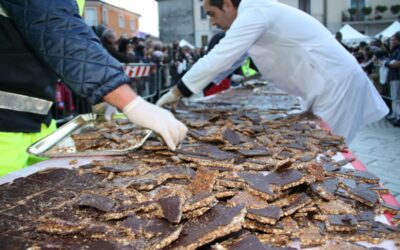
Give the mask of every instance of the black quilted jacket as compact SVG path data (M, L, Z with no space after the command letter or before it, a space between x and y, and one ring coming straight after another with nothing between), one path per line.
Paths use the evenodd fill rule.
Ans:
M86 25L78 13L78 8L75 0L0 0L1 4L27 43L33 50L37 57L66 82L71 89L77 94L86 97L89 103L94 104L100 102L105 95L121 85L128 82L128 78L124 73L120 63L106 52L95 34L90 27Z

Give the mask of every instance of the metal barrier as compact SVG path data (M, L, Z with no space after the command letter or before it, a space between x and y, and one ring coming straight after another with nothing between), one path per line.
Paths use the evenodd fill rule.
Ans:
M157 71L157 65L153 64L142 64L133 63L124 65L124 70L127 75L131 78L130 86L134 89L137 94L148 101L154 103L156 100L158 90L157 79L158 74Z
M176 72L176 68L174 65L168 64L163 64L158 67L157 74L157 86L158 90L157 95L157 99L158 99L164 94L169 91L170 88L174 86L175 83L179 80L178 75Z

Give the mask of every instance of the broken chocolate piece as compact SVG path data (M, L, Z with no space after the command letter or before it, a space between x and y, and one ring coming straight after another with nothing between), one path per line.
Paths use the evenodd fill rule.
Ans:
M228 204L236 206L236 205L243 204L249 209L250 208L258 209L267 207L268 206L268 202L258 196L245 191L240 191L234 197L229 200L228 199Z
M258 174L240 173L240 176L245 179L249 186L248 185L249 192L259 196L267 200L268 201L274 200L277 196L278 194L271 189L267 184L266 181L266 177L262 174Z
M61 219L54 218L50 218L42 221L36 226L36 231L42 233L61 235L65 235L74 234L78 233L83 230L86 226L84 225L72 222L65 221Z
M361 187L357 187L357 188L347 190L347 192L351 198L360 202L368 206L372 207L376 206L375 205L378 201L378 196L376 192Z
M223 139L228 141L230 144L235 145L239 144L240 142L240 138L237 134L237 133L228 128L224 130L223 135Z
M221 237L240 230L243 222L246 211L246 209L243 204L232 208L218 205L213 208L213 209L203 216L197 218L186 223L182 231L181 237L170 246L169 249L186 249L188 250L195 249Z
M323 199L326 200L334 200L335 198L335 193L337 189L339 184L339 180L336 178L328 178L330 179L326 179L324 182L320 183L314 183L310 186L312 191Z
M244 239L237 242L229 247L230 250L246 250L250 249L255 250L265 250L267 249L260 241L256 236L252 235L250 235Z
M328 232L351 232L356 230L358 221L357 220L354 216L355 215L346 214L348 215L329 215L325 223Z
M170 224L164 220L160 219L145 220L138 217L128 217L122 224L124 227L129 228L137 235L143 237L148 240L148 245L145 249L161 249L169 245L177 239L180 235L183 226L177 226Z
M172 196L174 197L170 197L158 200L157 202L160 204L163 216L165 218L169 221L173 223L179 223L182 217L182 211L183 201L181 197L179 196Z
M217 171L212 171L205 167L200 167L196 172L196 174L193 179L190 185L189 184L189 188L192 192L195 195L199 193L206 192L211 192L213 189L218 173Z
M264 208L260 209L248 209L248 213L245 215L249 218L265 224L267 224L274 225L280 218L283 214L283 212L281 208L274 206Z
M297 170L291 169L281 171L277 172L270 172L265 178L266 184L271 186L272 190L277 191L282 191L287 189L293 187L303 184L305 181L302 174Z
M77 199L74 203L75 206L80 206L91 207L95 208L100 211L104 212L108 212L111 211L116 204L116 202L108 197L97 194L91 193L82 193Z

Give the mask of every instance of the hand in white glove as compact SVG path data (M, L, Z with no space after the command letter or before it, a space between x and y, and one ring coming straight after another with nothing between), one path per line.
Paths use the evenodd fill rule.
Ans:
M242 83L244 81L244 77L242 75L234 74L231 76L231 81L235 82L236 83Z
M159 99L156 103L156 105L161 107L162 106L166 104L171 103L178 101L181 97L180 95L175 92L179 91L178 92L180 91L174 88L176 87L174 87L170 90Z
M114 106L110 104L107 103L106 106L105 113L104 111L104 116L107 121L111 121L112 120L114 115L118 113L118 109Z
M92 111L95 113L99 115L104 115L104 116L107 121L111 121L113 117L117 112L118 114L118 109L112 105L105 102L103 102L96 105L92 106Z
M163 139L167 145L171 150L175 150L177 145L185 138L187 131L187 127L182 123L175 118L172 113L164 109L150 103L144 100L140 96L136 97L136 98L123 108L123 112L128 118L132 122L138 125L152 130L161 135Z

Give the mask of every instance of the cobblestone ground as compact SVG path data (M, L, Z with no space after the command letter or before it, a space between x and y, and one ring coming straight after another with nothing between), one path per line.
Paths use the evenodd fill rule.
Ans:
M353 141L349 146L351 150L356 156L368 169L371 172L378 176L385 187L389 188L398 201L400 202L400 127L394 127L387 121L384 119L380 121L369 125L361 130Z

